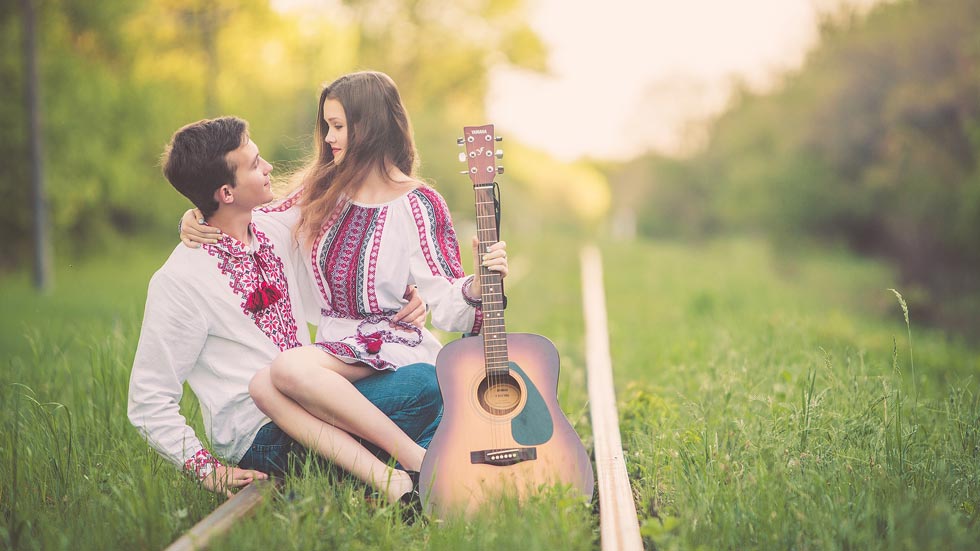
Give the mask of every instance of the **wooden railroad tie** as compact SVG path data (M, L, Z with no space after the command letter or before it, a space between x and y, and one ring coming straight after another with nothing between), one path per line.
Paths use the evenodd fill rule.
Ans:
M163 551L196 551L206 549L210 543L211 539L226 532L233 524L253 511L253 509L263 501L274 483L268 480L256 480L238 492L215 510L200 521Z

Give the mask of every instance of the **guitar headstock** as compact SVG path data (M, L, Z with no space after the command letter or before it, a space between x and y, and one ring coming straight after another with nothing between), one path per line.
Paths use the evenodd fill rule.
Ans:
M493 183L495 175L503 173L503 167L496 166L496 159L503 157L503 151L494 149L495 142L503 140L494 136L494 125L489 125L464 127L464 137L458 139L457 143L465 148L465 153L460 153L460 160L466 162L469 170L460 173L468 174L474 186L488 185Z

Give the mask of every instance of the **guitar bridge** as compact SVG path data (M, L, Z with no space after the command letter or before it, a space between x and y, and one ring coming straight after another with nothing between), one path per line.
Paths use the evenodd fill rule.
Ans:
M507 466L530 460L536 460L537 456L535 447L525 447L521 448L496 449L476 451L471 452L471 464L486 464L494 466Z

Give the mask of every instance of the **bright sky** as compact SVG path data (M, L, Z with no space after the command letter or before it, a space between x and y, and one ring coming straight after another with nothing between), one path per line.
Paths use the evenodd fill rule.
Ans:
M774 76L799 66L816 40L819 15L848 6L863 11L881 0L526 0L531 27L540 35L549 52L548 75L502 68L493 71L487 102L489 118L497 127L498 135L511 137L567 161L578 158L623 159L654 149L669 153L683 152L703 140L703 120L723 110L734 81L744 82L756 90L765 90L775 82ZM339 0L271 0L278 10L323 10L335 14L344 13Z
M699 139L697 122L723 109L734 79L748 83L754 89L764 89L773 83L773 75L798 66L816 39L819 14L846 4L863 10L878 0L608 0L588 2L581 0L528 0L531 24L550 50L548 76L503 68L494 72L487 100L490 119L498 126L497 135L507 135L566 160L582 157L623 159L653 148L668 152L681 152Z

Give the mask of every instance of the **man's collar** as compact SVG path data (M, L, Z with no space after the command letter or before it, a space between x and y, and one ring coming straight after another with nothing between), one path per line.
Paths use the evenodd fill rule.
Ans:
M236 257L242 257L257 252L259 249L271 246L269 242L262 233L258 231L253 222L249 223L249 243L244 243L223 232L217 243L205 246L212 247L223 253Z

